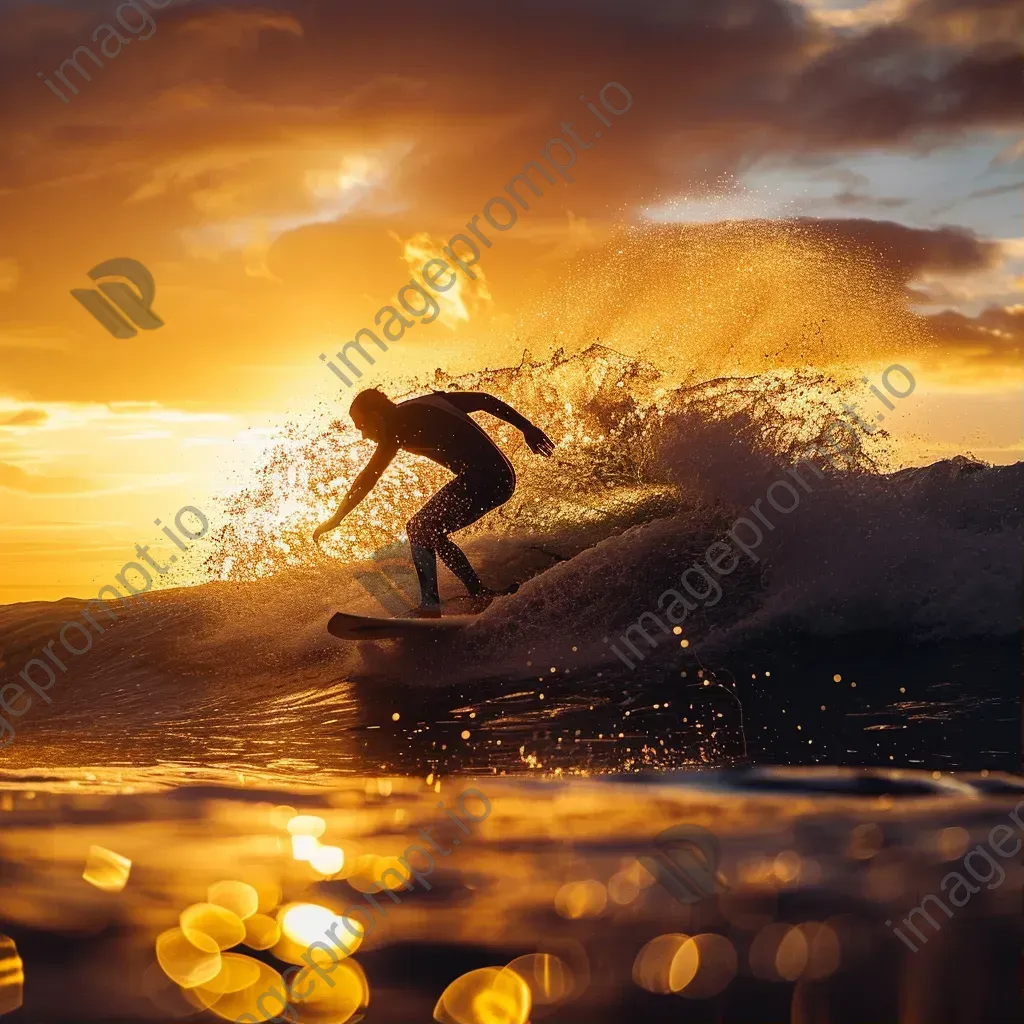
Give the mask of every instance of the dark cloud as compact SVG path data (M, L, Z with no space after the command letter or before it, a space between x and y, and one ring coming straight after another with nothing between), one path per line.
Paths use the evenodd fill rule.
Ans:
M790 141L808 148L850 148L873 144L891 144L931 138L936 143L962 129L1018 124L1024 119L1020 95L1024 56L1010 37L1002 42L936 39L911 22L884 26L825 50L797 72L788 86L786 103L779 108L780 119Z
M1024 306L1001 307L991 306L975 317L968 317L951 309L926 317L937 340L951 353L962 352L970 356L972 363L1005 363L1020 368L1024 363Z
M903 197L895 197L873 196L867 193L845 190L832 197L828 201L840 206L851 207L859 207L870 206L886 208L899 208L907 205L911 200Z
M5 256L18 259L19 286L0 295L1 386L33 400L135 399L226 401L268 377L263 366L293 361L297 339L351 331L409 279L399 241L421 232L447 240L569 123L592 148L579 148L573 183L548 185L518 226L485 256L487 276L506 302L533 267L545 270L572 223L599 240L641 206L674 196L718 196L749 166L833 165L838 151L956 141L968 128L1021 126L1021 55L1011 40L1020 15L1010 3L919 2L892 25L853 31L829 28L790 0L526 0L509 5L450 0L443 8L411 0L364 5L325 0L194 0L157 9L153 37L133 39L64 105L36 75L49 74L113 14L118 0L69 3L10 2L0 8L0 91L13 99L0 108L0 129L11 144L0 149L0 208ZM953 227L926 231L864 220L806 222L804 228L842 247L864 248L904 284L926 268L969 271L992 263L995 247ZM86 270L114 253L130 255L153 269L164 330L132 339L132 362L74 302L69 289L87 286ZM380 177L352 202L316 192L308 181L335 174L349 154L379 158ZM611 80L633 93L633 108L604 127L586 107ZM871 213L867 179L849 170L835 191L850 212ZM165 363L170 338L181 365L203 365L202 375L138 369ZM227 398L216 381L249 374ZM19 343L30 323L40 344ZM897 208L898 196L872 202Z
M1003 185L986 188L972 192L966 197L968 200L980 198L987 198L1003 194L1019 192L1024 195L1024 180L1012 182Z
M755 155L899 142L975 126L1022 124L1020 88L1024 59L1011 33L997 36L992 25L1024 30L1024 20L1010 3L920 2L899 22L852 35L819 24L798 4L781 0L522 0L513 6L451 0L440 19L429 5L408 0L362 6L330 0L278 0L259 5L212 0L157 10L154 37L131 42L65 108L35 76L37 68L54 69L112 12L113 4L94 2L71 9L15 5L0 17L0 86L24 97L0 114L9 130L28 131L35 142L0 157L0 182L30 181L53 145L80 172L83 152L126 147L132 136L152 155L278 138L302 129L348 131L371 143L411 128L427 136L409 170L408 192L420 203L439 189L466 188L482 164L521 162L565 119L591 119L575 98L582 91L591 99L609 79L623 82L637 97L624 144L604 154L590 177L589 192L606 202L608 184L628 177L638 197L666 187L697 187Z
M913 228L895 222L853 218L848 219L798 218L792 222L805 231L836 244L845 249L858 249L871 254L880 267L905 284L924 271L971 272L994 266L999 260L1002 251L999 244L981 238L967 229L946 226L929 229Z

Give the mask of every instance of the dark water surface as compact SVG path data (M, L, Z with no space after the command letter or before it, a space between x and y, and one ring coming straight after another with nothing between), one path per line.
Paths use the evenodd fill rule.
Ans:
M1021 765L1019 647L1017 640L993 639L916 644L877 633L825 642L799 637L704 659L690 648L638 671L578 667L570 650L523 669L536 675L443 682L448 649L426 645L406 653L419 667L396 679L386 671L362 674L354 680L310 678L293 671L275 683L271 672L216 689L139 666L137 684L124 672L125 682L95 700L68 688L53 706L31 709L0 763L9 767L107 765L134 768L169 763L196 769L313 773L540 772L594 773L733 764L860 765L1014 771Z
M397 904L377 889L383 910L360 947L328 972L336 983L294 1003L300 1022L428 1022L445 992L438 1019L468 1024L626 1020L826 1024L971 1024L1020 1020L1021 857L998 861L1003 878L976 859L977 889L949 919L938 910L938 931L914 917L924 937L915 952L885 925L902 921L978 845L988 848L992 828L1024 813L1024 780L1008 776L825 769L692 772L554 781L485 777L333 778L296 768L250 775L170 764L153 769L4 772L0 799L0 1002L12 1024L236 1020L294 964L332 916L372 906L363 892L404 854L420 873ZM209 887L225 880L252 886L269 923L292 915L285 937L267 951L240 945L218 962L201 984L181 989L155 960L158 937L177 929L183 911L207 899ZM710 830L720 842L720 892L680 904L636 862L662 830L681 823ZM292 835L319 818L317 845L341 849L345 862L320 869L298 858ZM409 845L426 843L422 828L437 845L433 869ZM252 972L252 984L232 983L227 961ZM527 981L498 970L514 960Z

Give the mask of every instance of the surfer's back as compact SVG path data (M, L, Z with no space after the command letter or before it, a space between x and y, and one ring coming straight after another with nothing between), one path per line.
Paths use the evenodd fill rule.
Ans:
M473 421L444 392L436 392L431 395L397 404L389 422L392 435L399 448L431 459L456 472L495 461L505 461L500 450L478 424Z

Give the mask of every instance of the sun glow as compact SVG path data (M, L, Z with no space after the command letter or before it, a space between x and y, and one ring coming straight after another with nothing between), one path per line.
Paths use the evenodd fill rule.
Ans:
M453 330L460 323L469 322L471 317L493 302L484 270L478 265L474 265L473 271L477 276L475 281L467 281L462 274L453 272L454 282L448 289L434 296L441 309L439 320ZM403 256L411 272L417 277L421 276L424 265L432 259L443 258L442 251L445 241L439 238L432 238L428 233L417 233L404 242ZM442 276L438 279L443 283L447 276Z

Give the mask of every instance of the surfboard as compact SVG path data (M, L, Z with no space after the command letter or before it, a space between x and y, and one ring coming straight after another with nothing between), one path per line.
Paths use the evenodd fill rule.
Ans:
M453 615L435 619L423 618L388 618L368 617L339 612L330 617L327 631L337 638L352 641L390 639L407 639L454 633L476 621L477 615Z

